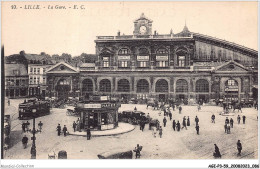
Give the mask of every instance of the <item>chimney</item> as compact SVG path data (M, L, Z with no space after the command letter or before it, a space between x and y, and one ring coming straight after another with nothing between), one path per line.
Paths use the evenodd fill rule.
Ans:
M120 31L118 31L117 36L120 36Z
M154 35L157 35L156 29L154 32Z

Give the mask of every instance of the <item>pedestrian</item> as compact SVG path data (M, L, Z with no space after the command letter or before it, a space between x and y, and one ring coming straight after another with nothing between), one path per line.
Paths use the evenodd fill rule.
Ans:
M73 126L72 126L75 133L77 125L75 121L73 122Z
M226 117L225 122L225 124L229 124L229 120L228 117Z
M140 131L141 129L143 132L142 126L143 128L143 124L142 123L144 122L140 121L139 123L140 127Z
M22 123L22 130L25 134L26 130L25 132L26 124L24 123Z
M195 117L196 127L198 125L199 119L197 116Z
M213 114L211 118L212 119L212 123L215 123L215 115Z
M239 139L237 143L238 154L236 155L240 156L241 154L242 149L242 145Z
M10 106L10 99L8 97L8 106Z
M156 137L157 131L156 127L153 127L153 135L155 139Z
M90 128L87 128L87 140L90 140L91 136L91 133Z
M142 149L142 146L139 146L139 144L136 145L138 146L134 148L136 149L132 150L136 153L136 159L139 158L140 158L141 154L140 153Z
M187 122L187 126L190 126L190 119L188 115Z
M180 130L180 124L178 120L176 126L178 133Z
M227 124L225 124L224 127L225 133L227 133Z
M240 123L240 119L242 118L238 115L237 119L238 123L239 125Z
M197 107L199 112L201 109L200 104L200 102Z
M233 124L234 122L232 118L230 120L230 127L233 128Z
M164 117L163 121L164 125L165 128L166 126L167 121L165 117Z
M176 123L174 119L173 122L173 129L175 132Z
M179 114L181 114L182 108L183 107L179 106Z
M213 154L214 157L217 158L221 158L221 155L218 147L215 143L214 145L215 147L215 152Z
M30 124L28 120L26 123L26 128L27 134L29 130L29 126Z
M161 139L162 137L162 127L160 126L159 131L159 135Z
M170 110L169 113L170 120L172 120L172 114Z
M27 148L28 138L25 134L23 138L22 139L22 143L25 150L26 146Z
M184 126L187 131L186 122L186 117L184 115L183 120L182 126L183 124L182 128L183 130Z
M137 111L137 109L135 105L134 111Z
M175 111L175 104L172 105L173 111Z
M195 125L197 126L195 127L197 132L197 135L199 135L199 127L200 129L199 125Z
M61 127L59 123L56 129L58 133L58 136L60 136L61 131Z
M230 128L230 124L227 124L227 134L230 134L231 133Z
M67 128L65 124L63 128L64 137L66 137L67 133Z
M41 132L43 124L41 121L38 123L38 127L41 134Z
M142 132L144 130L145 126L145 121L142 121Z
M245 124L246 116L244 115L242 116L243 120L243 124Z
M148 121L150 122L151 119L149 114L148 112L147 117Z

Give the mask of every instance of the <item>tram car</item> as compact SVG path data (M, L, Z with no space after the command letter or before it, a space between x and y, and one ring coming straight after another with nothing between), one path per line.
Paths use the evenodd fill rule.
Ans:
M47 100L29 99L27 101L26 99L23 103L19 104L19 119L21 120L25 118L30 118L37 117L45 115L50 114L50 102Z

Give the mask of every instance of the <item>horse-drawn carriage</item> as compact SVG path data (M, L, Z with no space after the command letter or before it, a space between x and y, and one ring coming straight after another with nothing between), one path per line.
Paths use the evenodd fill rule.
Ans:
M132 124L140 124L141 121L145 121L143 122L148 123L149 119L146 119L148 118L144 115L146 114L140 111L134 111L128 110L130 111L125 111L118 113L118 117L119 121L124 122L126 122Z
M151 119L149 122L149 130L153 129L152 128L152 127L156 127L158 130L160 126L160 123L158 119Z
M71 109L67 109L66 115L71 116L79 116L80 114L79 110L78 112L76 107L75 109L74 107L74 110Z

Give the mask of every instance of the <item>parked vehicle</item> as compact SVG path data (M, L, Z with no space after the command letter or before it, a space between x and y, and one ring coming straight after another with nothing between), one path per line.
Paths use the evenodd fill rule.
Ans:
M49 114L50 112L50 102L47 100L29 99L26 102L26 99L23 103L19 104L19 110L18 108L19 114L19 119L24 119L24 117L30 118L35 117L36 117Z
M241 102L240 102L242 106L243 107L252 107L254 104L254 99L252 98L248 98L250 99L241 99Z
M97 155L99 159L132 159L133 155L133 151L131 150L121 150L115 149L117 150L113 150L108 152L101 153Z
M119 121L124 122L126 122L132 124L140 124L140 121L146 121L144 122L148 123L148 120L144 113L140 111L134 111L128 110L130 111L124 111L120 113L118 113L118 117Z

